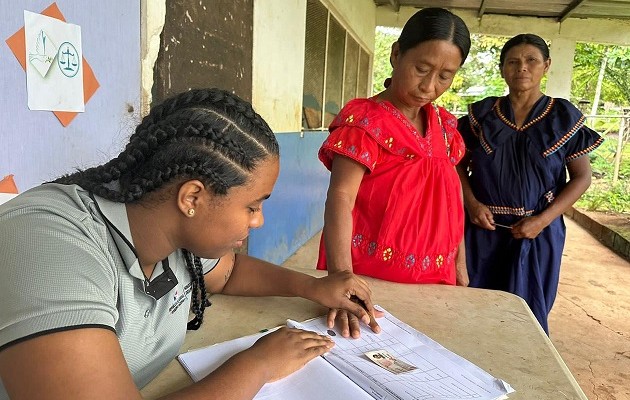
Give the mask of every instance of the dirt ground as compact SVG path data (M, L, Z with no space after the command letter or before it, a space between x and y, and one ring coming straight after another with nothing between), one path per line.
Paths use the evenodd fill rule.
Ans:
M630 240L630 214L606 212L590 211L581 210L579 211L587 215L591 218L615 231L625 238Z
M630 263L603 245L586 231L567 217L567 242L563 256L560 284L556 301L549 320L551 340L587 396L591 400L630 400Z
M567 229L567 243L565 247L558 295L549 320L551 340L589 400L630 400L630 264L602 244L572 220L565 218ZM308 242L283 264L286 266L314 267L317 257L319 234Z

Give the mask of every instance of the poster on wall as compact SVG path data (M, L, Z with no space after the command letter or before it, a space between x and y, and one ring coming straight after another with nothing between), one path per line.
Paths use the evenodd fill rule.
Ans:
M23 26L7 39L5 41L15 56L21 67L25 72L29 63L26 48L26 28ZM90 65L81 54L81 62L78 66L77 75L81 70L83 91L83 104L85 105L96 92L100 85ZM78 114L80 112L74 111L52 110L53 113L64 127L67 127ZM55 2L41 12L42 16L50 17L64 23L67 21ZM55 58L51 60L43 59L43 63L32 67L45 72L48 63L51 71L53 68L59 54L59 45L64 42L54 42L54 46L57 50ZM41 35L37 32L34 40L36 44L38 35L43 42L43 36L46 36L46 43L57 39L48 36L48 31ZM54 54L47 44L46 50L42 47L40 52L50 57ZM80 50L79 54L83 53L81 46L79 46ZM37 54L37 48L35 48L35 54ZM49 70L46 74L50 74Z
M40 14L24 11L25 31L25 44L27 61L26 68L28 103L29 110L37 110L83 112L85 108L83 85L81 30L80 26L66 22Z

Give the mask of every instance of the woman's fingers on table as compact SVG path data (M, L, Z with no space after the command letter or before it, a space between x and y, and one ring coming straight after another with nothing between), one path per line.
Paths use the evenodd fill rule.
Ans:
M317 334L318 333L293 328L283 327L258 339L249 351L256 353L256 358L268 365L270 373L269 381L274 381L283 378L300 369L310 361L315 358L326 353L334 346L334 342L328 337Z
M355 316L366 324L372 327L373 330L378 329L378 325L374 318L377 314L371 297L372 295L371 290L367 282L363 279L349 271L332 272L326 277L318 279L321 284L321 288L316 290L317 294L316 300L321 304L333 309L339 310L345 310L346 312ZM329 324L335 319L336 315L332 316L329 314L328 320Z

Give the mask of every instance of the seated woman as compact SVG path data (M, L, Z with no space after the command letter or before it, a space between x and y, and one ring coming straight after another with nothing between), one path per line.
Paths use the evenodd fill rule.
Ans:
M2 399L141 399L139 389L153 379L178 353L187 329L197 329L203 322L208 293L255 296L301 296L329 307L346 309L367 323L374 311L367 283L347 271L318 279L233 252L233 248L240 247L250 231L263 225L262 205L272 192L279 171L278 145L271 129L247 102L221 89L187 91L153 108L137 128L123 152L106 164L80 171L27 191L0 207L0 262L3 274L0 285L0 370ZM170 399L251 399L264 383L287 376L332 347L332 341L311 332L282 328L260 339L253 347L236 355L203 380L166 397ZM366 309L349 299L352 295L362 300ZM196 316L188 322L190 309ZM379 329L372 318L372 329Z

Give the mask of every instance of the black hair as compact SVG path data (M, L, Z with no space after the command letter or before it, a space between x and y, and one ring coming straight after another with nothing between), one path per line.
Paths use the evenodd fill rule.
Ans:
M75 172L57 179L53 183L76 184L93 193L114 202L132 203L176 180L198 179L216 195L226 195L229 188L245 184L251 173L260 162L270 157L278 157L279 147L273 132L264 120L255 112L250 104L232 93L219 89L193 89L172 97L154 107L136 128L124 150L115 158L102 165ZM204 309L208 304L200 258L183 249L186 264L193 281L192 308L195 318L188 323L188 329L198 329L203 320Z
M449 41L458 47L461 53L462 59L461 64L463 64L470 50L471 44L470 33L465 23L460 17L445 9L441 8L424 8L413 15L405 24L398 40L400 50L401 54L423 42L433 40L445 40Z
M499 64L501 68L504 63L506 55L510 49L516 46L523 44L529 44L534 46L539 49L543 57L543 61L547 61L550 57L549 48L547 44L544 39L537 35L529 33L519 34L513 37L506 42L503 47L500 54L500 60Z

